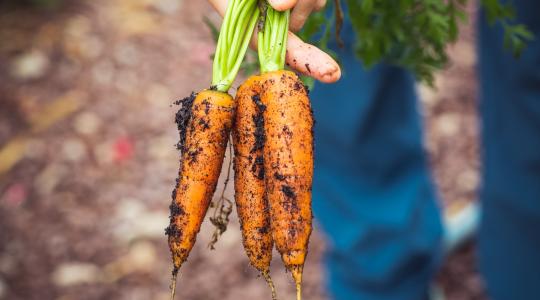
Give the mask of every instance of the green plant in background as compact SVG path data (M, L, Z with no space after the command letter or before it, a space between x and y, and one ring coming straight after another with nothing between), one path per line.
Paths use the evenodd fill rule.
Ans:
M497 0L482 0L482 4L484 7L487 15L488 21L491 25L500 22L504 30L504 44L505 48L511 50L516 57L519 57L521 53L526 47L526 41L534 40L534 35L522 24L510 24L516 17L515 11L511 3L502 4Z
M401 66L409 69L414 73L417 79L432 85L434 72L444 67L448 61L446 46L451 43L456 41L459 34L458 24L467 21L467 15L465 11L467 0L342 0L334 0L329 2L325 9L312 15L308 20L301 34L302 39L312 41L319 47L335 56L328 48L328 42L332 35L332 25L338 44L341 44L339 33L344 18L350 18L354 30L356 34L355 52L363 63L368 68L381 61ZM490 24L500 23L505 31L504 46L518 57L526 46L527 41L532 40L534 36L524 25L512 23L516 15L511 2L503 3L499 0L481 0L480 2L486 11ZM343 2L347 5L348 15L344 16L342 7ZM326 17L333 15L331 22ZM314 35L319 35L315 41Z

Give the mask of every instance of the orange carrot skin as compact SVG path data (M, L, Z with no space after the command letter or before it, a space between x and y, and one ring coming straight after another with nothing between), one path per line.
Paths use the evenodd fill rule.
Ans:
M233 138L235 153L234 163L235 177L235 197L240 223L244 247L251 264L262 273L268 274L272 255L272 249L273 245L270 228L270 220L268 204L265 194L263 155L264 134L262 109L260 99L260 76L252 76L241 85L236 94L237 113L235 125L233 129Z
M301 282L303 267L307 253L309 239L312 229L311 193L312 189L313 165L313 121L310 103L306 89L297 76L289 71L276 71L261 75L261 101L265 105L264 116L265 127L264 161L267 195L271 210L271 222L273 239L285 265L291 272L297 284Z
M204 90L194 98L192 103L183 103L192 106L180 110L177 116L180 133L181 165L176 187L173 192L173 200L171 206L170 226L166 229L170 249L172 253L174 267L173 274L177 273L181 265L187 258L193 246L216 187L234 118L235 108L235 103L231 96L225 93L211 90Z

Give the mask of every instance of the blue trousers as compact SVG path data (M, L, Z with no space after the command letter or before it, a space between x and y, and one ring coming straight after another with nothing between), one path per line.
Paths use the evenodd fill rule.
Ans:
M347 23L343 32L346 48L335 48L344 66L344 75L337 84L316 86L312 94L315 117L316 153L313 202L316 219L327 235L330 246L326 256L328 287L332 298L342 300L378 300L424 300L431 279L441 260L441 239L442 231L435 193L422 144L422 134L413 79L410 74L399 68L383 65L365 71L352 53L353 33ZM516 0L518 20L526 24L537 36L518 61L503 49L501 27L489 27L481 15L479 45L481 89L483 184L481 195L483 214L479 243L480 268L486 280L489 294L494 300L533 299L540 294L540 231L540 171L540 2L533 0Z

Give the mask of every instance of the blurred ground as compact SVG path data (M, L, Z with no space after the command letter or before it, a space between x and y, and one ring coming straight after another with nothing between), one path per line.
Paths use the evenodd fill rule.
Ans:
M176 107L170 107L173 100L208 86L211 72L210 56L214 47L209 32L202 22L202 15L219 20L204 1L160 0L97 0L93 1L67 1L60 10L38 10L25 7L10 7L0 0L0 299L20 300L49 299L168 299L170 260L163 229L167 226L170 196L177 170L178 154L174 147L178 137L173 121ZM474 68L473 31L467 27L462 40L451 48L453 60L450 68L437 77L438 91L421 89L423 109L427 126L427 145L442 198L446 204L474 200L479 180ZM238 223L235 218L213 252L206 248L213 228L206 222L188 262L183 267L178 288L178 299L269 299L269 294L264 282L249 266L242 249ZM474 270L473 246L451 258L438 279L451 299L484 299L481 283ZM316 228L311 244L306 270L305 299L325 299L322 266L323 239ZM281 299L293 299L294 286L276 259L272 271Z

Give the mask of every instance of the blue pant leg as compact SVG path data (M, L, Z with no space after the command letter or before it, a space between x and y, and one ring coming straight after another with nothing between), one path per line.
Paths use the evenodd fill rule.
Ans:
M315 131L315 169L313 195L315 218L327 235L330 245L326 258L329 290L333 299L346 300L368 300L375 299L418 300L424 298L437 263L440 252L441 227L439 214L422 144L422 135L413 78L402 69L382 65L365 72L352 53L349 43L345 50L337 50L344 67L344 75L338 83L330 85L317 85L311 95L316 120ZM350 35L350 28L345 28L345 36Z
M503 33L500 26L490 27L485 23L485 17L482 13L479 20L480 43L479 48L482 93L480 107L483 124L482 136L484 149L482 158L484 168L482 193L483 215L480 231L479 246L480 268L486 281L489 294L495 300L540 299L540 90L540 0L517 0L513 2L517 9L517 22L524 23L536 34L536 40L530 43L520 58L516 59L503 48Z

